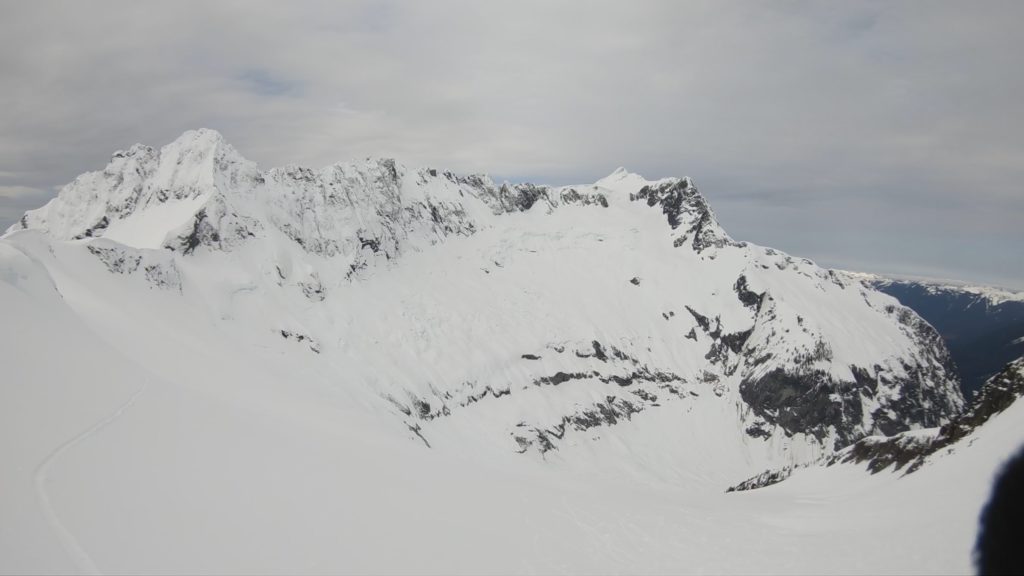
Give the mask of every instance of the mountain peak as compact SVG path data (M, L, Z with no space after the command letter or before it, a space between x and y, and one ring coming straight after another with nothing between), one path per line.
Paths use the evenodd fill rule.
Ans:
M637 179L647 181L641 175L631 172L624 167L620 166L613 171L613 172L597 181L597 184L606 183L611 183L620 182L626 180L635 180Z
M252 190L262 177L256 165L243 157L215 130L203 128L186 132L158 150L140 143L116 152L103 170L83 174L62 188L58 196L41 208L27 212L9 231L30 228L42 229L55 238L67 240L102 236L136 247L159 248L171 231L185 225L211 201L225 195L242 195Z
M225 160L231 163L249 163L235 148L228 143L221 133L216 130L205 128L186 131L172 142L161 148L161 156L175 160L179 165L187 159L196 162L213 159Z
M219 131L209 128L198 128L187 130L170 144L173 145L183 145L190 144L202 146L211 146L226 143L224 136Z
M595 185L604 188L617 192L635 192L646 186L656 186L669 183L680 182L684 182L686 187L691 187L691 182L688 177L678 178L667 178L656 180L649 180L643 176L637 173L631 172L624 167L620 166L607 176L595 182Z

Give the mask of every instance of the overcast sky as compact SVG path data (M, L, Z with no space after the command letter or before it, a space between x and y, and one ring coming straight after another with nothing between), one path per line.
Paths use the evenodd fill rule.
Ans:
M438 3L74 2L33 1L0 3L0 225L4 227L81 172L103 168L113 151L140 142L160 147L191 127L217 128L241 153L266 168L292 162L315 167L366 155L394 156L410 166L430 165L462 172L487 172L499 179L557 184L591 182L622 166L651 178L690 175L706 196L728 232L735 238L772 246L832 267L973 281L1024 289L1024 2L711 2L620 3L492 2Z

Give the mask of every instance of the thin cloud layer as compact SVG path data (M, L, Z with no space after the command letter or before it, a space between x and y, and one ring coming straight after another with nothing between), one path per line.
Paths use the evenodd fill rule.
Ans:
M822 264L882 272L940 276L1024 287L1024 113L1024 76L1017 73L1024 5L1017 2L972 4L912 3L519 3L121 3L34 2L4 5L0 24L0 76L4 81L0 127L0 189L40 191L37 195L0 194L0 226L15 219L29 196L41 202L78 173L103 167L112 151L139 141L160 146L190 127L216 127L245 155L268 167L292 162L315 166L366 155L396 156L408 164L488 172L500 178L558 183L593 181L620 165L651 177L689 174L703 188L731 235L817 259Z

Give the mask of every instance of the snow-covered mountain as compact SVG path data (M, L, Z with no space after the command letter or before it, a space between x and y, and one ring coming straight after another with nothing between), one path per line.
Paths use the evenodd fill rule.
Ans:
M947 354L932 330L906 308L810 262L730 239L688 178L651 182L621 169L592 185L555 188L530 185L497 185L485 176L462 177L431 169L409 170L391 160L369 160L315 171L295 166L261 172L212 130L189 132L159 151L139 145L115 154L105 170L78 177L44 208L27 213L8 235L17 244L18 229L41 232L72 250L87 251L112 274L143 274L151 286L182 288L183 280L234 306L239 289L261 314L243 320L260 333L308 342L314 352L346 364L358 357L364 380L416 422L444 417L483 396L586 380L581 389L611 389L575 412L576 400L542 420L532 413L515 442L547 451L565 427L586 428L592 413L605 424L656 403L658 394L685 397L687 387L701 387L744 408L743 427L753 436L766 439L807 433L831 447L867 434L938 425L962 408ZM413 285L400 290L400 302L359 294L361 289L390 284L402 277L401 269L426 264L444 273L446 286ZM382 367L365 364L373 356L351 332L369 330L386 319L385 335L398 345L377 356L400 373L381 378ZM495 332L508 334L500 349L474 352L472 343L494 338ZM406 350L409 344L435 355L424 375L424 359ZM357 296L362 310L381 309L361 319L350 310ZM351 319L349 327L328 326L341 318ZM422 299L418 305L403 306L406 297ZM452 334L430 335L444 326Z
M106 169L78 177L46 206L28 213L0 239L0 305L9 328L0 342L6 381L2 389L4 510L0 541L4 570L81 570L290 571L767 571L821 569L823 558L786 559L778 550L808 540L800 527L758 539L788 514L772 496L724 495L725 488L765 469L810 463L867 436L941 427L965 408L947 350L933 328L909 309L853 277L777 251L731 239L688 177L651 181L620 169L593 184L557 187L510 184L377 158L315 170L294 166L261 171L212 131L199 129L158 150L140 145L115 153ZM946 567L956 547L948 547L923 566ZM866 543L879 538L854 522L848 528ZM823 540L833 559L858 559Z
M1024 354L1024 293L998 288L922 280L897 279L868 274L857 274L858 278L875 288L896 298L919 314L940 333L947 345L963 382L964 396L974 396L989 377L1000 371L1006 363Z
M911 474L930 464L933 459L941 457L940 451L945 451L947 455L965 447L965 439L970 437L988 421L1013 406L1024 393L1024 356L1006 364L1001 370L986 381L967 410L942 427L904 432L890 436L868 436L833 454L823 457L815 464L829 466L837 464L862 464L873 474L886 470L903 474ZM733 487L728 491L739 491L757 489L772 485L789 478L797 466L789 465L780 469L768 470Z

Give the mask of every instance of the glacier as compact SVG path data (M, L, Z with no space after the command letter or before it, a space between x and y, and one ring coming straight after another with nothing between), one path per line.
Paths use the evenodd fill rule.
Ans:
M3 331L0 572L603 573L968 572L977 516L993 473L1024 432L1016 403L975 431L971 445L933 457L915 475L868 474L860 463L814 465L870 436L932 433L966 409L947 350L931 325L855 275L729 237L690 178L650 180L621 169L592 184L557 187L508 183L431 168L411 169L392 159L368 159L314 170L296 165L262 171L212 130L195 130L160 149L139 145L115 153L105 169L78 177L44 207L29 212L0 238L0 305L8 329ZM769 468L793 467L785 483L729 494L726 489Z

